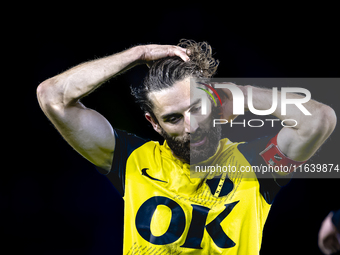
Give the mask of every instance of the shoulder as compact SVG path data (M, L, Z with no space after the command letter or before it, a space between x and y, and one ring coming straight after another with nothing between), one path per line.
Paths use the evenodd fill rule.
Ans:
M96 167L100 173L105 174L122 196L124 196L125 190L125 182L126 166L127 162L130 157L137 149L141 148L145 145L150 143L151 144L155 143L149 140L150 139L145 139L125 131L114 129L115 141L115 146L112 164L110 170L108 171L99 167ZM143 156L143 152L141 155Z
M243 155L249 163L255 169L259 170L263 168L263 169L267 167L267 163L262 156L263 152L267 149L269 144L273 137L274 136L266 136L247 142L238 145L238 149ZM255 171L260 186L259 190L262 195L264 199L268 204L272 204L275 198L281 187L287 184L290 178L286 178L278 179L269 171Z
M133 153L138 150L138 151L142 153L145 152L150 152L150 151L160 147L159 142L150 140L150 139L141 138L141 137L122 130L115 130L116 145L115 149L115 153L114 157L115 161L118 161L126 159Z
M140 146L149 141L151 140L143 138L142 138L134 134L129 133L129 132L117 129L115 129L114 132L115 137L116 141L116 146L115 150L117 147L117 145L126 147L128 149L133 149Z
M244 156L248 161L251 164L255 164L259 163L260 160L262 164L260 153L264 151L272 137L273 136L267 136L259 138L246 142L242 143L238 143L238 149Z
M123 163L124 163L134 150L135 150L140 147L144 144L150 141L149 139L145 139L138 136L129 132L117 129L114 129L115 145L112 163L111 168L110 170L106 170L102 168L98 167L97 167L100 171L100 172L104 174L108 174L114 167Z

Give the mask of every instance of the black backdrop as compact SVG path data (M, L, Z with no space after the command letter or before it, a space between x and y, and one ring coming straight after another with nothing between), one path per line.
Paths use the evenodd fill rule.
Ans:
M135 45L148 43L175 44L182 38L209 42L220 62L217 77L339 77L339 41L334 6L306 6L299 9L295 6L251 6L241 3L237 7L230 4L192 4L158 3L157 8L149 4L129 2L110 5L95 5L94 3L70 6L71 4L51 3L47 6L37 6L35 11L19 15L20 25L11 31L17 45L12 45L14 64L10 65L15 74L10 83L14 91L8 94L11 104L6 106L4 112L11 112L5 122L12 132L6 134L11 141L6 147L5 162L11 164L3 170L0 182L0 202L2 242L1 250L11 249L11 255L23 251L27 254L122 254L123 202L108 180L96 172L93 166L76 153L62 138L40 110L36 97L36 87L44 80L82 62L118 52ZM335 179L293 179L279 194L273 206L264 230L261 254L320 254L317 245L317 236L321 221L331 209L340 207L338 187L340 181ZM144 118L142 113L134 103L128 86L139 84L147 70L147 66L139 66L115 78L83 100L84 105L100 112L117 128L124 129L143 137L160 139ZM329 140L313 159L314 163L340 163L336 146L339 136L338 127ZM332 106L339 114L338 87L326 88L321 85L310 89L312 97ZM261 134L247 131L247 137L231 137L232 141L244 138L248 140Z

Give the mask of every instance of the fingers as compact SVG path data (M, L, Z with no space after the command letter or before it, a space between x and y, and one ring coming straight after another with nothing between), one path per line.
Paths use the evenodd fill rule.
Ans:
M188 61L189 57L186 52L186 49L178 46L168 45L159 45L149 44L151 45L147 45L143 46L143 50L142 59L140 60L144 61L149 67L152 62L162 58L176 56L180 57L183 61Z
M186 52L186 49L178 46L173 46L175 47L173 51L174 55L178 56L179 57L185 62L189 60L189 57Z
M150 68L151 65L158 59L169 56L177 56L179 57L185 62L189 60L190 60L188 55L186 53L186 49L178 46L164 45L166 46L159 46L161 47L160 50L156 51L146 58L146 65ZM158 46L157 44L156 47Z

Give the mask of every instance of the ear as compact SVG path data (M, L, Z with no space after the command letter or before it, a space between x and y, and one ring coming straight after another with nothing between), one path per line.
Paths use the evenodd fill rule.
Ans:
M150 113L146 112L148 113L145 113L145 117L152 125L154 129L157 133L161 134L161 130L160 126L153 118Z

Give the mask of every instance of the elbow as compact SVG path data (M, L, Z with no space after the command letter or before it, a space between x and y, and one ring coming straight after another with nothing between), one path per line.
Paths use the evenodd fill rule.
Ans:
M337 122L337 117L335 111L330 107L326 105L323 105L323 107L321 107L319 115L317 129L319 134L327 139L331 134L334 130L336 126Z
M46 108L52 100L51 99L51 87L53 86L52 83L51 79L48 79L43 82L38 86L36 91L37 97L39 104L43 111L44 110L47 109Z
M46 93L49 81L50 80L45 80L44 82L40 83L38 87L37 88L36 92L39 103L40 102L44 99L46 98Z
M38 101L41 108L45 113L51 109L57 107L55 106L61 105L57 102L61 101L59 99L58 93L59 94L56 90L55 81L54 83L53 77L42 82L37 88L36 92Z
M335 129L337 122L337 117L335 111L331 107L327 106L325 106L323 112L325 125L327 130L328 129L331 133Z

